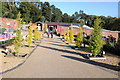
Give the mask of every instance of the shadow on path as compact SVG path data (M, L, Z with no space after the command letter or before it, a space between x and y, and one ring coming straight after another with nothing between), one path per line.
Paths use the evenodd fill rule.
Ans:
M59 46L65 47L69 47L70 48L69 46L63 45L55 44L51 43L47 43L49 44Z
M53 41L45 40L43 41L47 42L56 43L63 43L61 42Z
M119 70L118 66L116 66L108 64L97 62L86 59L83 59L71 56L61 55L64 57L68 58L79 61L83 62L94 65L102 67L113 70L118 71L120 71L120 68ZM41 47L49 49L58 51L67 53L79 55L83 57L86 56L84 54L75 52L73 51L64 50L50 47L38 45Z
M84 56L84 54L71 51L59 49L50 47L38 45L41 47L54 50L67 53L74 54L82 56Z
M82 62L83 62L97 66L103 67L109 69L117 71L120 71L120 69L118 69L118 66L116 66L108 64L97 62L85 59L83 59L71 56L63 55L61 56L63 57L75 60Z

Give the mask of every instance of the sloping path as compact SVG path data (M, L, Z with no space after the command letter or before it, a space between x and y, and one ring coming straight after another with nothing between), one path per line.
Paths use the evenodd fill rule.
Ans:
M95 66L82 61L83 60L85 60L73 50L71 49L63 42L56 36L52 39L53 38L44 38L40 44L37 48L24 64L16 69L12 71L8 72L4 74L3 73L3 78L117 78L118 76L114 74L99 68ZM74 59L74 58L72 60L72 57L77 57L77 58L81 59L79 61ZM70 57L71 55L71 58L68 57Z

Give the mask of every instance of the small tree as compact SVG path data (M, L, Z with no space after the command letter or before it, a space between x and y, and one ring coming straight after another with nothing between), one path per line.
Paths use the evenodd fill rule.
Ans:
M100 52L103 46L102 41L102 36L101 32L102 30L100 26L99 27L100 21L101 20L97 18L94 22L94 30L90 39L90 44L89 45L90 49L94 56L97 56Z
M44 24L44 33L48 32L47 31L47 24Z
M74 39L74 35L72 25L69 27L69 37L70 43L72 43Z
M22 29L18 29L20 30L16 30L16 36L13 43L14 43L14 48L16 52L17 55L19 55L19 50L22 46L23 45L22 42L22 34L21 36Z
M38 29L37 27L34 31L34 41L36 41L40 39L41 37L42 39L42 36L39 30Z
M69 41L69 33L68 31L65 35L65 40L68 41Z
M22 36L21 32L22 34L22 29L20 28L21 20L23 20L19 17L21 17L20 11L17 16L17 19L16 19L18 22L18 29L16 31L16 36L13 42L14 44L14 48L17 54L18 55L19 55L19 51L18 51L22 46L23 45L22 42Z
M76 41L76 45L77 47L81 47L83 40L82 32L82 28L80 26L79 29L79 33L77 35Z
M38 37L43 38L43 36L42 32L39 32L40 36Z
M66 40L66 32L64 32L64 40Z
M22 21L22 18L19 17L21 17L21 13L19 12L18 12L16 20L17 20L18 24L18 28L20 28L20 25Z
M40 19L41 22L45 22L45 17L43 15Z
M32 43L32 37L33 37L31 25L28 29L28 39L27 37L28 46L30 47Z
M85 23L84 19L81 19L80 22L80 24L85 25Z
M41 32L37 29L37 31L38 37L37 35L38 39L40 39L42 38L42 36Z
M38 34L39 36L37 29L37 27L34 31L34 41L37 41L38 39Z

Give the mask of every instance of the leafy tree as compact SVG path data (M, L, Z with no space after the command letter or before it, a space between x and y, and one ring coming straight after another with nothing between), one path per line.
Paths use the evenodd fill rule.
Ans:
M18 10L15 4L15 2L2 2L2 17L9 18L11 18L16 19L18 13L17 9Z
M18 22L18 30L16 30L16 36L13 42L14 44L14 48L17 54L18 55L19 55L19 51L18 51L22 46L23 45L22 42L22 36L21 32L22 34L22 29L20 28L21 20L20 16L21 17L20 11L17 16L17 19L16 19Z
M2 17L2 6L0 6L0 17ZM0 5L2 5L2 2L0 0Z
M16 36L13 42L14 44L14 48L18 57L19 54L19 49L23 46L22 41L22 34L21 36L22 29L18 29L20 30L16 30Z
M71 43L72 43L74 39L74 35L72 25L69 27L69 39Z
M41 15L40 22L45 22L45 18L46 17L42 16Z
M62 11L60 9L56 8L53 6L51 6L52 14L52 21L55 22L61 22L62 20Z
M81 10L78 12L76 12L71 16L66 13L63 14L61 10L60 9L55 7L54 5L50 5L50 3L48 2L0 2L2 8L2 12L0 16L4 17L5 18L9 18L16 19L17 17L18 12L19 12L23 15L21 15L22 21L24 21L28 24L31 20L33 23L38 21L45 22L57 22L74 23L80 23L85 24L91 27L95 26L94 25L94 22L97 17L101 18L102 22L100 24L101 27L105 29L112 30L119 30L119 27L117 23L115 22L119 22L119 19L115 18L117 17L113 17L107 16L109 17L102 16L90 15L83 12L85 11Z
M32 43L32 37L33 37L31 25L28 29L28 39L27 40L29 48L30 47ZM30 24L31 24L31 23L30 22Z
M100 21L101 20L97 18L94 22L94 30L90 39L90 44L89 45L90 49L94 56L97 56L100 52L103 46L102 41L102 36L101 32L102 30L100 26L99 27Z
M92 17L89 15L87 15L87 25L91 27L92 27Z
M41 35L39 30L38 29L37 27L34 31L34 41L36 41L40 39L41 38L40 34Z
M83 40L82 32L82 28L80 26L79 30L79 34L78 32L76 40L76 45L77 47L81 47Z
M64 37L63 37L65 41L66 39L66 32L64 32Z
M22 22L21 14L22 13L18 12L17 17L18 24L18 28L20 28L21 20Z
M111 24L111 29L113 30L120 31L120 18L116 18L118 19L114 19L116 20L112 23Z
M85 11L81 10L80 9L79 14L83 14L84 12Z
M44 30L43 28L45 34L47 31L47 24L44 24Z
M52 13L49 2L44 2L44 4L42 6L42 16L44 16L46 20L47 21L51 22Z
M33 35L35 43L38 39L37 28L34 30L34 35Z
M85 25L85 22L82 18L80 21L80 24Z
M37 29L37 32L38 36L37 34L38 39L39 39L43 38L43 33Z
M65 40L68 41L69 41L69 33L68 31L65 35Z
M70 23L70 16L66 13L64 13L62 17L62 22Z
M22 2L18 5L20 5L18 8L19 10L22 14L23 21L26 21L28 23L30 21L34 22L39 21L41 16L42 16L42 12L40 8L39 10L39 6L33 2Z
M111 28L115 26L110 26L114 23L115 19L112 17L109 16L105 18L103 27L106 29L111 30L113 29Z

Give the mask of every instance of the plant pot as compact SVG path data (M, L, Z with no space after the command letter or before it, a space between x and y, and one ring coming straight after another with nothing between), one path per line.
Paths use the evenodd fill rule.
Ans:
M65 41L66 44L69 44L69 41Z
M89 57L90 60L98 60L102 59L102 60L107 58L105 57Z
M95 60L106 59L106 57L104 56L99 56L99 55L95 57L91 54L86 54L84 57L91 60Z

